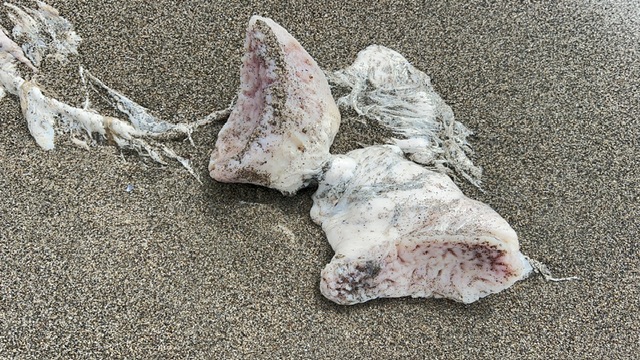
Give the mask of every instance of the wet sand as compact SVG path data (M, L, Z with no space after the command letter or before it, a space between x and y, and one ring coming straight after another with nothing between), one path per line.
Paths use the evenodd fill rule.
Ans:
M50 94L78 106L83 100L76 69L80 62L97 77L169 121L190 121L227 106L236 91L245 26L252 13L271 17L290 31L325 70L341 69L352 62L358 51L375 42L396 50L433 78L435 90L452 106L457 118L474 131L475 162L484 168L484 194L464 184L466 194L489 204L515 227L524 253L547 264L557 276L579 275L580 281L547 284L538 275L470 305L435 299L384 299L349 307L336 305L323 298L318 289L319 272L333 254L320 228L309 219L312 188L290 198L257 186L216 183L207 176L206 165L221 123L194 133L195 146L178 142L170 144L181 154L190 156L202 179L203 186L178 165L162 166L107 146L82 151L61 137L54 152L42 152L31 138L15 98L4 98L0 107L0 358L432 358L591 358L628 359L640 352L640 248L637 236L640 225L640 123L640 6L623 2L504 5L481 1L425 4L419 1L293 3L274 1L253 4L193 1L103 1L99 3L79 1L52 1L84 39L80 57L63 68L45 63L41 82ZM353 113L345 112L334 154L381 141L386 134L360 123ZM106 103L94 101L95 108L108 114Z

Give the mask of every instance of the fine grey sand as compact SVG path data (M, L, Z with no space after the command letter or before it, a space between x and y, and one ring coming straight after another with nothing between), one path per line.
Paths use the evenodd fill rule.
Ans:
M483 192L462 183L465 194L493 206L519 233L522 252L547 264L557 276L579 276L582 280L547 284L538 275L470 305L435 299L383 299L345 308L328 301L318 292L319 272L333 255L322 231L309 217L312 188L290 198L258 186L216 183L207 176L207 165L220 123L194 133L195 147L179 142L169 144L181 154L190 156L203 182L203 186L178 165L162 166L109 146L81 150L61 136L54 151L45 153L32 140L15 97L0 101L0 359L100 358L419 358L630 359L640 353L640 204L640 122L640 6L630 1L571 1L510 5L484 1L427 2L419 1L298 2L102 1L51 1L84 38L79 57L65 67L44 63L42 86L52 95L78 107L83 99L76 70L79 62L103 81L169 121L190 121L227 106L236 92L246 23L253 13L270 17L290 31L325 70L347 67L359 51L374 43L393 48L432 77L436 91L452 106L457 118L474 131L475 162L484 168ZM339 153L384 140L385 132L359 122L354 113L343 112L343 122L332 152ZM108 114L106 103L94 102L96 108ZM6 15L1 24L11 28Z

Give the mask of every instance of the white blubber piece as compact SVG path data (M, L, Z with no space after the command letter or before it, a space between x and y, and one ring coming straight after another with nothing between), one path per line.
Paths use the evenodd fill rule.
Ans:
M338 130L340 119L339 111L332 96L325 76L315 61L287 31L271 19L254 16L249 21L245 43L245 53L241 70L241 87L236 104L226 123L219 133L209 166L210 174L214 179L223 182L251 183L276 189L285 194L293 194L320 174L323 166L329 158L329 149Z
M360 52L352 65L347 68L329 74L329 80L333 84L350 88L352 92L338 100L338 105L352 107L358 114L377 121L400 137L388 141L400 147L411 160L430 167L439 172L450 173L452 169L476 186L480 186L481 169L473 164L467 155L473 152L466 140L472 132L454 118L453 111L433 89L429 76L414 67L399 53L380 45L371 45Z
M334 302L345 305L358 303L381 297L401 297L405 296L446 298L465 303L470 303L490 294L503 290L530 274L531 267L519 250L517 235L504 219L487 205L466 197L447 175L432 171L404 158L402 150L392 144L356 150L333 158L313 197L312 219L322 226L335 253L333 260L323 269L320 288L323 295Z

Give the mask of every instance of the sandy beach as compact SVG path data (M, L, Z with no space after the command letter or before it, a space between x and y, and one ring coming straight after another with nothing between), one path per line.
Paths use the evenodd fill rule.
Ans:
M108 145L83 150L61 135L53 151L43 152L31 137L15 96L0 101L0 359L96 358L163 359L341 358L346 359L632 359L640 350L640 5L627 1L571 1L510 5L488 1L425 2L421 1L332 1L321 2L95 1L50 1L84 38L78 55L65 66L45 61L40 82L49 95L79 107L85 97L77 74L79 63L104 82L172 123L190 121L227 106L237 92L245 27L251 14L267 15L289 30L326 71L344 68L368 45L379 44L396 50L432 78L434 87L453 109L457 119L473 130L474 162L483 167L483 193L467 183L460 186L467 195L493 206L517 231L523 253L548 265L555 276L579 276L579 281L552 283L537 275L470 305L439 299L384 299L353 306L339 306L322 297L318 288L320 271L333 255L321 229L309 219L312 188L291 197L258 186L216 183L208 176L207 165L221 122L196 131L193 145L179 141L169 143L179 154L190 158L203 185L177 164L163 166ZM383 143L387 133L361 122L354 112L342 111L342 125L331 152L343 153L366 144ZM99 97L92 105L101 113L116 115ZM11 23L3 11L0 22L10 30Z

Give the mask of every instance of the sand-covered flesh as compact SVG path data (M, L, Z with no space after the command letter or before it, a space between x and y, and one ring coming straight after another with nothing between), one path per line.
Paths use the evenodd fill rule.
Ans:
M203 185L176 163L164 167L109 145L83 150L60 136L53 152L45 152L33 141L16 100L9 95L0 102L0 358L488 358L629 358L640 351L636 335L640 324L639 170L640 8L630 2L617 1L600 4L572 1L548 5L457 1L445 3L417 1L357 2L330 1L301 3L274 1L261 2L125 1L52 1L83 39L77 58L62 66L44 60L40 84L50 95L79 107L84 99L77 68L79 61L95 76L167 121L191 121L228 106L238 89L245 30L251 14L271 17L292 34L324 70L336 70L350 65L358 52L373 43L391 47L432 78L434 88L451 107L457 119L473 131L474 163L483 167L483 192L463 183L464 194L492 206L516 230L522 252L549 265L557 276L580 275L581 281L547 283L537 276L468 306L443 299L382 299L348 307L331 303L318 291L319 273L334 254L321 229L309 217L313 188L285 198L277 191L250 185L217 183L208 177L207 164L222 122L193 133L195 146L179 141L169 143L178 154L189 155ZM331 150L335 155L385 140L390 134L375 126L361 124L354 112L343 111L341 129ZM116 116L98 97L92 105L106 115ZM2 25L11 27L2 11Z

